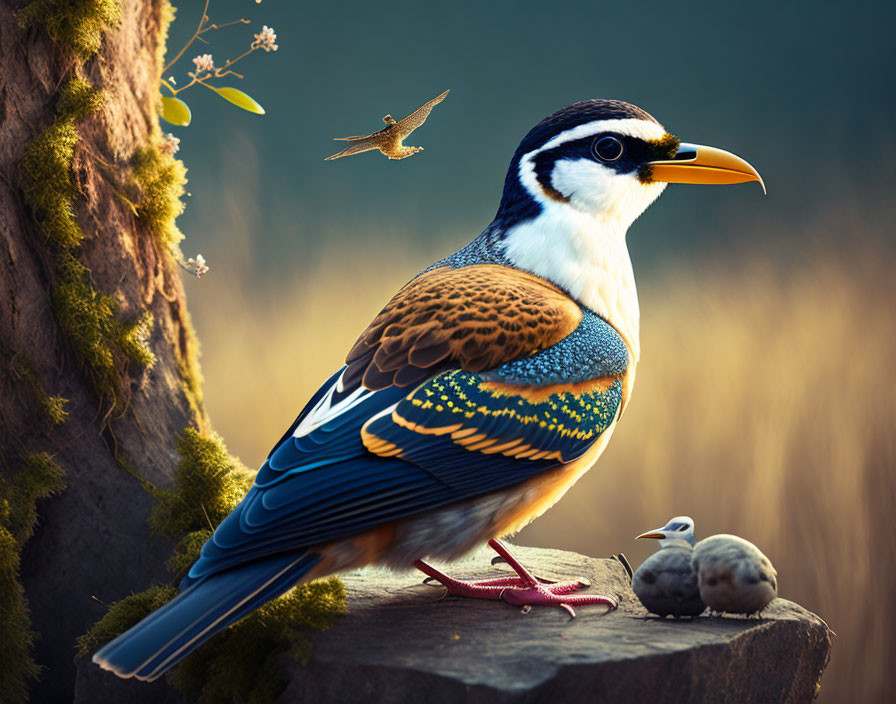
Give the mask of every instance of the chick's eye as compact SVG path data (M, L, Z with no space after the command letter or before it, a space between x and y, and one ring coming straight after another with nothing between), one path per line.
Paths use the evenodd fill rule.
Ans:
M623 150L623 146L618 138L610 136L604 136L595 140L592 146L592 151L597 158L603 161L616 161L622 154Z

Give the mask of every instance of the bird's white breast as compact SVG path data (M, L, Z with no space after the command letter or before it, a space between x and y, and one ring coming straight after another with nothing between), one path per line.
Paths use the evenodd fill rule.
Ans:
M639 358L639 307L634 275L625 239L625 228L621 224L602 222L590 215L561 204L548 203L538 217L513 227L505 237L505 256L516 266L553 282L568 292L570 296L608 321L620 334L629 346L635 363Z

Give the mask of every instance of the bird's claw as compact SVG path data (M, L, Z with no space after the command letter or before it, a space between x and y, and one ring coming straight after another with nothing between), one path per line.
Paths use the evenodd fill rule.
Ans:
M425 584L435 581L446 587L446 594L486 599L500 599L510 604L522 607L522 613L528 613L533 606L558 606L575 618L574 605L603 605L608 607L607 612L618 607L618 602L611 597L588 594L574 594L580 590L590 586L590 582L583 578L561 582L541 579L533 575L514 558L503 544L495 539L488 543L518 575L511 577L502 577L472 582L464 582L451 578L422 561L416 561L415 566L428 575Z

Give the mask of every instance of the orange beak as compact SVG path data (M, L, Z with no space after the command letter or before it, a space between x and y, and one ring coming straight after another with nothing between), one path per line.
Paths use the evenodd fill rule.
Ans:
M705 184L733 184L757 181L766 193L764 182L756 169L743 159L729 152L709 146L681 143L674 159L649 162L642 167L641 176L642 180L676 183ZM646 535L641 537L655 537Z

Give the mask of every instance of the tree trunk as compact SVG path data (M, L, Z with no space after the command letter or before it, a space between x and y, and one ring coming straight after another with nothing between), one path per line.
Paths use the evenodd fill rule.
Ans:
M148 535L147 518L154 501L152 490L170 484L177 461L174 440L188 425L205 430L206 420L199 393L196 351L179 274L140 170L141 153L159 142L157 107L161 62L169 13L166 0L120 0L120 22L113 15L96 18L105 3L68 0L58 3L31 3L36 17L24 28L23 2L0 0L0 383L0 478L14 479L31 453L49 451L66 474L66 490L39 505L39 528L23 550L20 575L39 637L33 656L45 669L32 689L32 702L72 701L74 640L105 612L102 602L114 601L154 580L169 581L163 565L172 550L169 541ZM74 223L85 235L80 243L61 236L60 215L44 202L51 177L41 169L61 168L70 181ZM105 94L100 109L67 107L65 90L78 75ZM51 153L36 148L53 127L74 125L76 138L67 164L65 147ZM98 50L91 53L91 36L100 39ZM64 178L56 194L67 192Z

